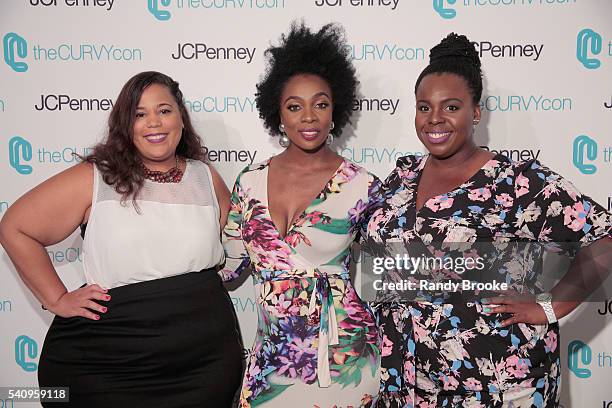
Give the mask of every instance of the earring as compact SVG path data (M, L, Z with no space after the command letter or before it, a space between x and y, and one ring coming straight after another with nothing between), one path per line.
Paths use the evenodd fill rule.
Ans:
M326 143L327 145L331 145L332 144L334 139L334 135L330 132L334 129L335 125L333 121L330 124L330 131L326 139Z
M281 133L281 135L279 139L279 145L284 148L286 148L290 146L291 142L285 132L285 128L284 124L281 123L279 126L279 130Z
M474 126L478 125L479 121L480 120L475 120L477 119L473 120L473 124Z

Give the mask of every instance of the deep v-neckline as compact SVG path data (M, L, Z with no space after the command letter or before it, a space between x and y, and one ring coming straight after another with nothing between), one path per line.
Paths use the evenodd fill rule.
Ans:
M269 192L269 170L271 161L271 157L267 162L265 167L264 184L265 209L266 209L267 216L276 232L279 236L281 240L285 240L287 236L291 233L296 224L306 215L306 212L325 190L333 181L343 169L346 163L346 159L342 158L341 163L331 176L327 179L325 183L312 199L307 202L305 207L301 211L297 212L298 215L287 225L285 234L283 235L272 217L270 209Z
M427 159L429 155L424 156L417 167L418 172L415 181L415 185L413 197L415 212L417 216L427 207L427 203L440 197L446 196L449 197L458 191L463 189L465 185L476 179L485 169L490 162L497 160L499 154L496 154L484 163L473 175L456 187L444 193L436 195L426 199L420 207L418 207L418 199L419 193L418 191Z

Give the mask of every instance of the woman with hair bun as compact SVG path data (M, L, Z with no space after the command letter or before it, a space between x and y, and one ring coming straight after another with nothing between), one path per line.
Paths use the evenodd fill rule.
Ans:
M217 266L225 260L220 238L220 225L224 225L229 207L229 191L216 171L206 163L201 140L192 125L178 83L165 74L150 71L136 74L123 87L108 118L108 135L84 161L51 178L24 195L10 207L0 223L0 240L24 282L45 308L56 315L45 339L38 370L39 386L44 387L69 387L69 402L43 402L44 407L229 407L239 386L241 367L241 342L231 301L217 273ZM86 285L70 291L63 284L43 247L58 243L72 234L80 226L83 237L83 265Z
M560 366L558 319L565 316L584 300L594 285L580 285L584 282L595 283L608 273L612 251L612 217L603 208L588 197L579 193L569 182L535 160L515 162L500 154L494 155L476 146L472 132L482 118L479 103L482 91L480 60L472 43L465 36L452 33L430 51L430 62L417 79L415 88L416 102L415 126L418 137L429 152L427 156L407 156L399 159L396 167L381 187L383 203L373 214L367 232L368 242L382 253L398 242L410 256L438 259L481 259L484 268L465 271L452 266L436 266L414 270L415 290L410 298L388 297L375 308L383 339L380 407L557 407L559 402ZM537 265L545 248L575 256L569 271L548 293L538 290ZM490 282L491 277L508 284L508 291L499 293L464 290L445 291L421 285L420 281L437 283L466 281L472 283Z
M244 378L240 402L240 407L371 407L379 388L378 370L380 357L377 330L371 310L358 296L349 278L350 248L359 233L363 234L380 182L364 169L341 157L332 148L333 137L340 135L349 120L357 83L341 27L329 23L315 33L303 25L294 24L278 45L267 49L268 68L263 79L257 86L256 104L265 126L271 134L279 136L279 144L286 150L262 163L252 165L243 170L236 180L231 198L231 208L224 234L227 261L222 273L227 281L235 278L252 263L258 310L258 329Z

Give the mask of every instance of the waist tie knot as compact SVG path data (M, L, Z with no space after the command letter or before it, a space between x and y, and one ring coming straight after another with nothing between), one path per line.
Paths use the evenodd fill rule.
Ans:
M321 304L317 361L318 382L320 387L329 387L331 384L331 377L329 361L329 346L335 345L339 344L338 335L338 326L332 291L328 274L322 274L315 277L316 281L315 286L311 295L309 309L309 316L316 312L317 301ZM331 279L349 279L348 273L339 275L333 275Z

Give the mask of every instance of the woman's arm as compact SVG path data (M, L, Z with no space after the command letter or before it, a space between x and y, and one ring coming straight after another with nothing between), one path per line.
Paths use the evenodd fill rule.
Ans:
M104 308L90 299L106 300L105 290L94 284L70 293L59 278L44 247L55 244L65 239L83 222L87 220L93 192L93 168L91 164L81 163L52 177L25 194L10 207L0 222L0 243L4 248L15 266L17 271L24 282L43 306L52 312L63 317L81 316L97 320L97 315L88 309L104 312Z

